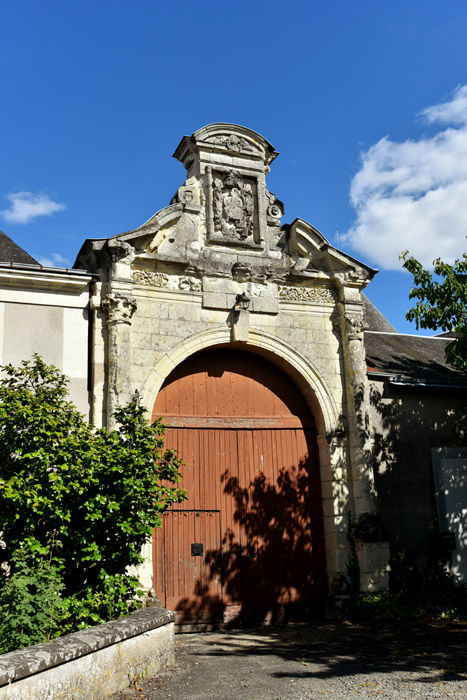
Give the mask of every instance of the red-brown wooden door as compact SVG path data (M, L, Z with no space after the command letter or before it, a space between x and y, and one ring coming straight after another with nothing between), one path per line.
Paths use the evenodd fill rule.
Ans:
M155 541L154 554L157 559L157 569L163 583L164 605L169 609L183 609L185 619L221 619L223 610L220 559L221 550L220 527L220 515L218 511L204 511L174 510L164 513L163 526L158 532L159 537Z
M171 427L166 438L166 446L176 448L185 463L182 486L188 490L189 499L164 518L164 527L154 535L154 587L166 606L179 612L179 621L203 620L210 616L217 619L222 609L225 620L241 613L257 620L297 607L311 609L319 605L324 589L324 555L319 474L316 458L314 423L306 404L294 383L273 364L255 355L237 350L223 349L200 353L181 364L166 381L156 401L153 417L163 416ZM207 520L205 530L195 529L202 513L218 513L217 519ZM203 554L192 555L192 545L203 544ZM188 518L187 510L201 515Z

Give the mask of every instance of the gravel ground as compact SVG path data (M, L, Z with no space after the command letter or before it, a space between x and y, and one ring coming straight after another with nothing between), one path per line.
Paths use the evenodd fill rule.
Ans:
M125 692L112 696L116 700L199 700L301 700L330 698L337 700L357 697L366 700L378 698L417 699L449 698L467 700L467 623L431 623L394 627L318 624L200 634L178 635L176 639L177 657L176 666L160 675Z

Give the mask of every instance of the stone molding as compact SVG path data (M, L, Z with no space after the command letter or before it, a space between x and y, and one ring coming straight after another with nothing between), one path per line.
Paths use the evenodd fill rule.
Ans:
M312 410L316 418L322 420L322 430L328 433L334 431L339 423L339 413L335 398L325 379L310 359L306 358L299 353L295 347L276 337L256 329L250 328L247 343L242 344L245 350L253 348L267 353L274 363L274 358L284 361L288 367L290 376L294 375L306 398L313 396L315 400ZM194 353L207 348L214 348L218 345L224 345L231 344L231 329L227 327L202 332L189 337L178 343L166 353L155 365L150 372L143 389L144 405L151 415L156 397L163 382L177 365ZM306 388L312 389L307 396Z

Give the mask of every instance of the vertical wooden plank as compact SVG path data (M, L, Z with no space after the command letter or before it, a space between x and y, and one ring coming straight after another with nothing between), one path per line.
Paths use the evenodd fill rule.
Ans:
M209 415L209 410L208 406L206 385L207 381L207 373L205 363L200 356L197 360L192 374L193 380L193 410L192 414L195 415L205 416Z
M177 381L178 395L178 400L179 408L177 412L181 415L185 415L190 416L194 415L194 406L193 383L193 375L184 373Z

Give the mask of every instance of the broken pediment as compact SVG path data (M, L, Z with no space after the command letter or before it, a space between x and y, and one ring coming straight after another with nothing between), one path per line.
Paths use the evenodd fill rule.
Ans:
M318 230L301 219L295 219L291 225L280 225L285 210L282 202L266 188L266 176L277 153L269 142L254 131L241 126L221 123L209 125L182 139L174 154L187 170L187 178L178 189L169 205L158 212L137 229L106 240L86 241L75 264L96 270L110 265L117 277L124 277L125 265L137 272L147 285L150 279L160 280L159 275L184 275L187 265L195 266L199 279L206 277L232 279L238 283L243 276L250 283L306 286L347 284L364 287L375 273L372 269L334 248ZM195 292L202 286L198 281L183 283ZM132 255L116 244L116 240L132 248ZM314 295L300 292L296 299L312 299ZM179 288L177 280L171 280L170 287Z
M375 274L375 270L332 246L324 236L314 227L304 220L297 218L290 226L286 226L286 248L292 262L291 269L291 275L306 277L313 277L320 273L343 282L366 286Z

